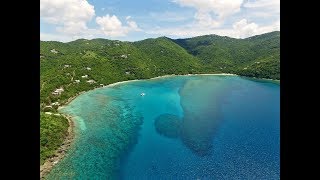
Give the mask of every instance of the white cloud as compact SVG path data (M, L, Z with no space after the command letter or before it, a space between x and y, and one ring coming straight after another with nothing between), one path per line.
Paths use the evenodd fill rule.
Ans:
M280 20L278 20L268 25L262 26L258 28L258 30L257 34L261 34L273 31L280 31Z
M40 32L40 40L43 41L54 41L67 42L73 40L73 38L69 36L59 34L43 33Z
M137 25L136 22L132 21L130 16L127 16L126 18L127 22L127 26L123 26L120 20L114 15L110 16L108 13L106 16L96 18L96 22L100 27L101 32L107 36L116 37L124 36L128 34L131 31L138 31L140 30Z
M267 20L273 18L278 18L279 16L279 14L273 13L269 11L266 11L259 10L255 11L250 11L245 13L245 15L248 19L249 17L252 18L262 18Z
M217 20L213 19L209 13L199 11L199 12L196 13L194 17L197 21L197 24L194 26L198 26L210 28L215 28L221 26L222 22L222 21Z
M196 12L194 16L194 22L183 26L166 28L153 28L146 32L147 34L166 35L176 37L190 37L209 34L215 34L223 36L227 36L237 38L244 38L273 31L280 30L280 22L279 18L280 8L280 0L172 0L172 2L176 3L183 7L188 7L195 8ZM233 24L227 26L223 24L226 21L230 22L234 21Z
M281 19L277 20L274 24L275 29L280 31L280 20Z
M278 18L280 14L280 0L258 0L252 1L254 0L248 0L247 2L243 4L243 7L248 10L249 13L247 14L253 17L258 17L267 18L274 17Z
M129 31L140 31L140 30L137 25L135 21L127 21L128 26L129 24L128 28L129 26Z
M183 7L190 7L194 8L198 11L197 12L194 17L197 22L199 25L203 25L207 27L217 27L221 26L226 18L240 11L243 0L174 0L172 1ZM212 18L212 13L215 15L215 19Z
M59 32L66 34L74 35L82 33L85 33L88 29L85 22L77 22L69 21L71 22L66 22L63 27L58 27L55 29Z
M126 25L124 26L121 22L115 15L111 16L107 15L102 17L96 17L96 22L100 27L100 29L92 29L87 27L87 23L91 21L95 14L94 5L89 4L87 0L40 0L40 17L42 21L54 25L56 32L53 34L46 34L42 33L42 39L57 39L65 41L74 40L72 39L78 38L99 37L97 36L105 35L111 37L125 36L127 34L131 31L136 31L140 30L136 22L131 19L131 15L126 17ZM105 7L100 10L104 11ZM61 36L61 38L57 37Z
M268 25L263 26L259 26L259 25L253 22L249 23L246 19L241 19L233 24L232 28L217 28L213 29L202 27L196 27L188 26L172 28L157 28L146 32L146 33L151 34L155 34L161 36L169 36L183 38L198 36L203 35L214 34L222 36L227 36L235 38L244 38L273 31L277 31L280 30L280 21L278 20Z
M86 39L103 38L105 37L101 34L97 33L95 29L94 31L96 32L92 32L86 34L76 35L74 35L72 36L60 33L41 33L40 31L40 40L43 41L53 41L68 42L83 38Z
M233 28L235 31L238 37L242 37L241 38L250 36L256 34L258 29L258 25L254 23L247 23L249 22L245 19L243 19L233 24Z
M212 12L218 15L218 17L223 18L227 16L235 13L239 11L240 11L241 3L242 5L243 0L174 0L174 2L175 2L182 6L193 7L197 9L198 11L207 12Z
M40 0L40 18L44 20L44 21L48 23L58 25L57 30L66 34L75 35L83 33L88 29L86 23L92 19L95 14L94 7L85 0Z
M248 0L244 5L244 7L249 8L263 8L272 9L276 9L280 8L280 0Z
M181 14L180 11L176 12L165 11L160 13L154 12L149 13L149 18L164 22L176 22L175 26L167 27L156 27L153 22L151 29L145 30L147 34L181 37L189 37L208 34L215 34L239 38L243 38L280 29L280 0L172 0L170 1L182 7L194 8L191 12L186 10L187 14ZM131 16L121 17L121 21L116 15L108 15L96 17L94 6L90 4L87 0L40 0L40 13L41 23L50 24L54 25L55 29L55 33L40 33L41 40L57 40L65 42L79 38L85 38L89 39L99 37L115 38L126 36L131 31L142 31ZM94 28L90 28L86 25L95 19ZM109 11L111 7L99 8L103 11ZM142 22L141 26L145 28L146 24ZM184 25L177 25L183 22L187 23Z
M280 29L280 20L278 20L268 25L260 26L253 22L250 23L246 20L248 19L242 19L239 21L234 23L233 26L234 33L234 37L239 38L244 38L252 36L269 32L274 31L279 31Z
M184 13L179 13L175 12L165 11L166 12L156 13L158 12L153 12L149 13L149 17L153 18L151 19L156 19L157 21L168 22L174 22L183 21L193 17L188 14Z
M145 32L148 34L154 34L158 36L169 36L175 38L185 38L198 36L211 34L215 34L219 35L224 36L224 35L232 37L232 30L228 29L215 29L197 28L178 27L174 28L158 28Z

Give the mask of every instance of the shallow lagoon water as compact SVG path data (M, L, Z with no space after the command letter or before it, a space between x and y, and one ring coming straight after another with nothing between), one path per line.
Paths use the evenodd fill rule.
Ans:
M190 179L279 179L280 171L280 136L280 84L267 81L258 81L236 76L199 75L197 76L177 76L147 80L130 82L110 87L93 90L79 96L61 111L74 117L76 128L76 138L66 157L57 164L46 178L51 179ZM140 96L143 91L146 96Z

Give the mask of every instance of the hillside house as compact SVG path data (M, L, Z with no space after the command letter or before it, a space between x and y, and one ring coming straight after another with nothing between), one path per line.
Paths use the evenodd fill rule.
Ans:
M53 49L49 51L55 54L59 53L58 52L57 50Z
M59 102L55 102L50 104L53 106L55 105L59 106L61 104Z
M90 84L97 83L95 81L91 79L91 80L86 81Z
M65 90L63 88L59 88L57 89L53 92L51 93L54 95L59 95Z

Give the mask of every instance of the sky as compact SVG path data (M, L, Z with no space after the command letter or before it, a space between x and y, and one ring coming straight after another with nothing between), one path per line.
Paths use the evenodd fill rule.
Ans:
M44 41L58 41L67 42L82 38L88 39L99 38L127 41L135 41L163 36L174 38L184 38L212 34L237 38L244 38L273 31L280 31L280 0L40 0L40 39Z

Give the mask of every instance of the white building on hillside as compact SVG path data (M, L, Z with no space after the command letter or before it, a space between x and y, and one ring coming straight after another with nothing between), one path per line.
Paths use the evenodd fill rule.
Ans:
M91 80L86 81L90 84L97 83L95 81L91 79Z
M53 92L51 93L54 95L59 95L65 90L63 88L59 88L57 89Z

